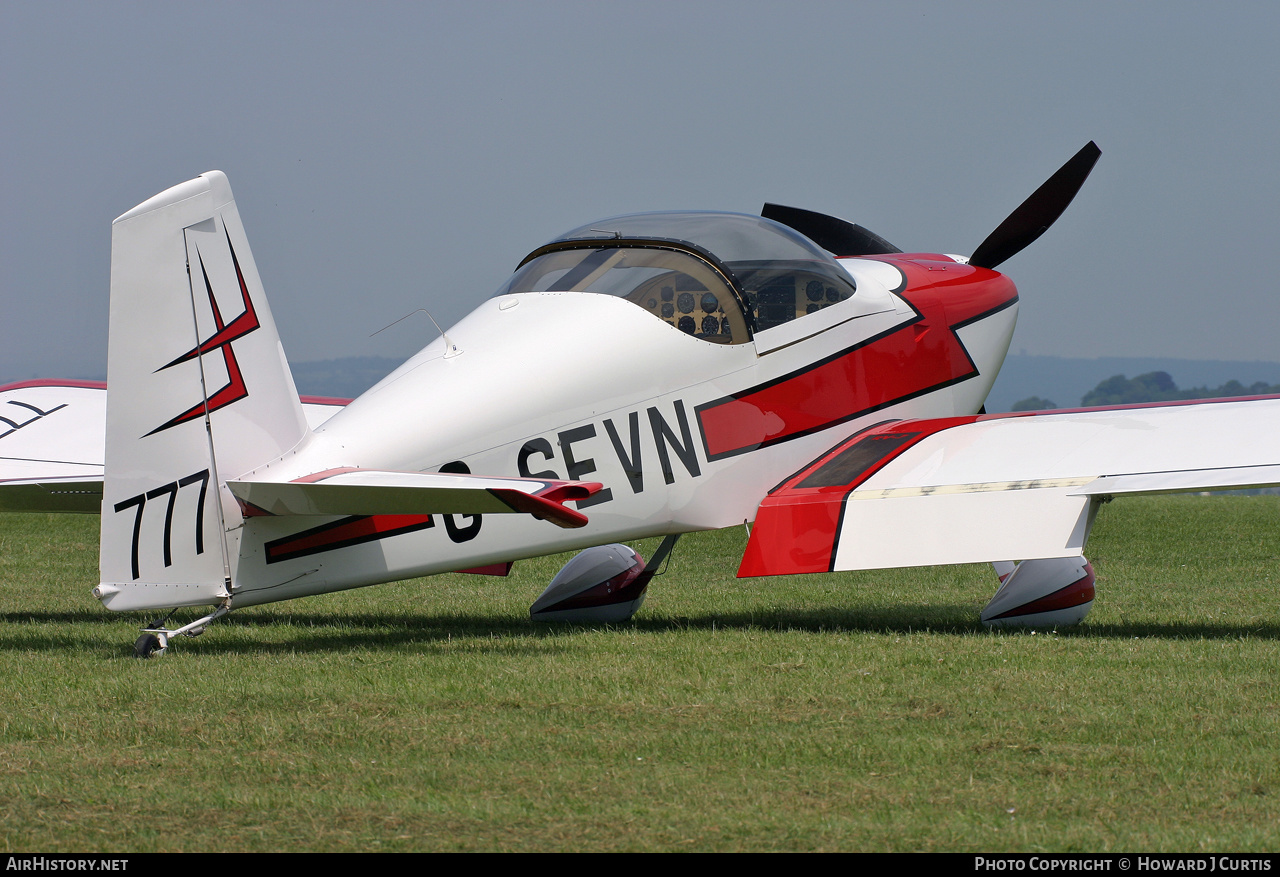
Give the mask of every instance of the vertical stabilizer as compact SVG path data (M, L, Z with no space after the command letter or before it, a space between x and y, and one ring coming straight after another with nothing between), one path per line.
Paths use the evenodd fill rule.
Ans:
M118 218L113 224L105 477L101 532L101 597L112 610L208 604L225 597L234 575L241 515L237 504L223 482L295 448L309 432L226 176L215 170L159 194Z

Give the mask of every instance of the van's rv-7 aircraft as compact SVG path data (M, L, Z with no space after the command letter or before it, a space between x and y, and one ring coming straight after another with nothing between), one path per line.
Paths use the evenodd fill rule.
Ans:
M162 192L113 223L108 386L40 381L0 388L0 510L101 511L99 600L109 609L167 612L186 606L213 610L180 628L159 619L143 632L134 652L145 658L239 607L456 570L503 573L518 559L583 548L532 606L533 617L622 622L637 611L653 569L620 541L665 535L657 555L665 557L679 533L754 523L739 576L993 561L1003 584L981 616L989 624L1069 624L1082 620L1094 600L1094 573L1081 555L1097 506L1116 495L1269 485L1280 482L1273 438L1280 398L1015 415L984 415L982 406L1010 344L1019 303L1015 286L994 268L1038 237L1067 208L1100 154L1090 142L1017 209L969 257L903 252L860 226L808 211L767 204L761 216L703 212L639 214L600 220L570 231L527 255L509 281L473 312L349 405L299 400L227 179L216 170Z

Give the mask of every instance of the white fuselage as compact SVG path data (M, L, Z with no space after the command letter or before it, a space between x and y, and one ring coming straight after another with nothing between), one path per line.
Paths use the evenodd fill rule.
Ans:
M407 517L349 526L342 521L260 517L246 519L238 541L234 604L249 605L662 534L726 527L750 521L770 488L831 446L872 423L895 419L973 414L982 406L1007 349L1016 319L1017 302L956 331L975 367L975 374L890 404L777 437L777 416L749 410L730 437L715 436L714 409L755 388L774 386L886 334L918 314L884 286L884 264L851 258L842 262L857 281L858 294L845 302L756 335L748 344L714 344L680 332L623 299L588 293L524 293L491 298L433 343L320 427L300 447L270 465L272 478L295 478L338 467L430 472L463 464L470 472L601 482L603 490L576 505L591 521L580 529L562 529L527 515ZM848 392L810 379L803 392ZM873 384L879 376L868 372L852 382Z

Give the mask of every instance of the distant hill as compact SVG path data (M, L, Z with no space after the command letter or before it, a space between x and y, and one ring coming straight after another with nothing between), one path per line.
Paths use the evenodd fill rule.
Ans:
M1116 375L1134 376L1160 371L1168 373L1179 387L1218 387L1234 380L1248 386L1258 382L1280 385L1280 362L1191 360L1170 358L1109 357L1097 358L1076 358L1011 354L1007 358L987 401L987 410L991 412L1009 411L1016 402L1034 396L1054 401L1058 407L1075 407L1081 405L1083 397L1104 381Z

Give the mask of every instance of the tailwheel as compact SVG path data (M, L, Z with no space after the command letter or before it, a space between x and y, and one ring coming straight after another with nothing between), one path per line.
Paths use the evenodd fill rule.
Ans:
M134 650L134 657L140 659L147 659L151 657L155 654L163 654L164 650L159 637L151 633L143 633L135 643Z

